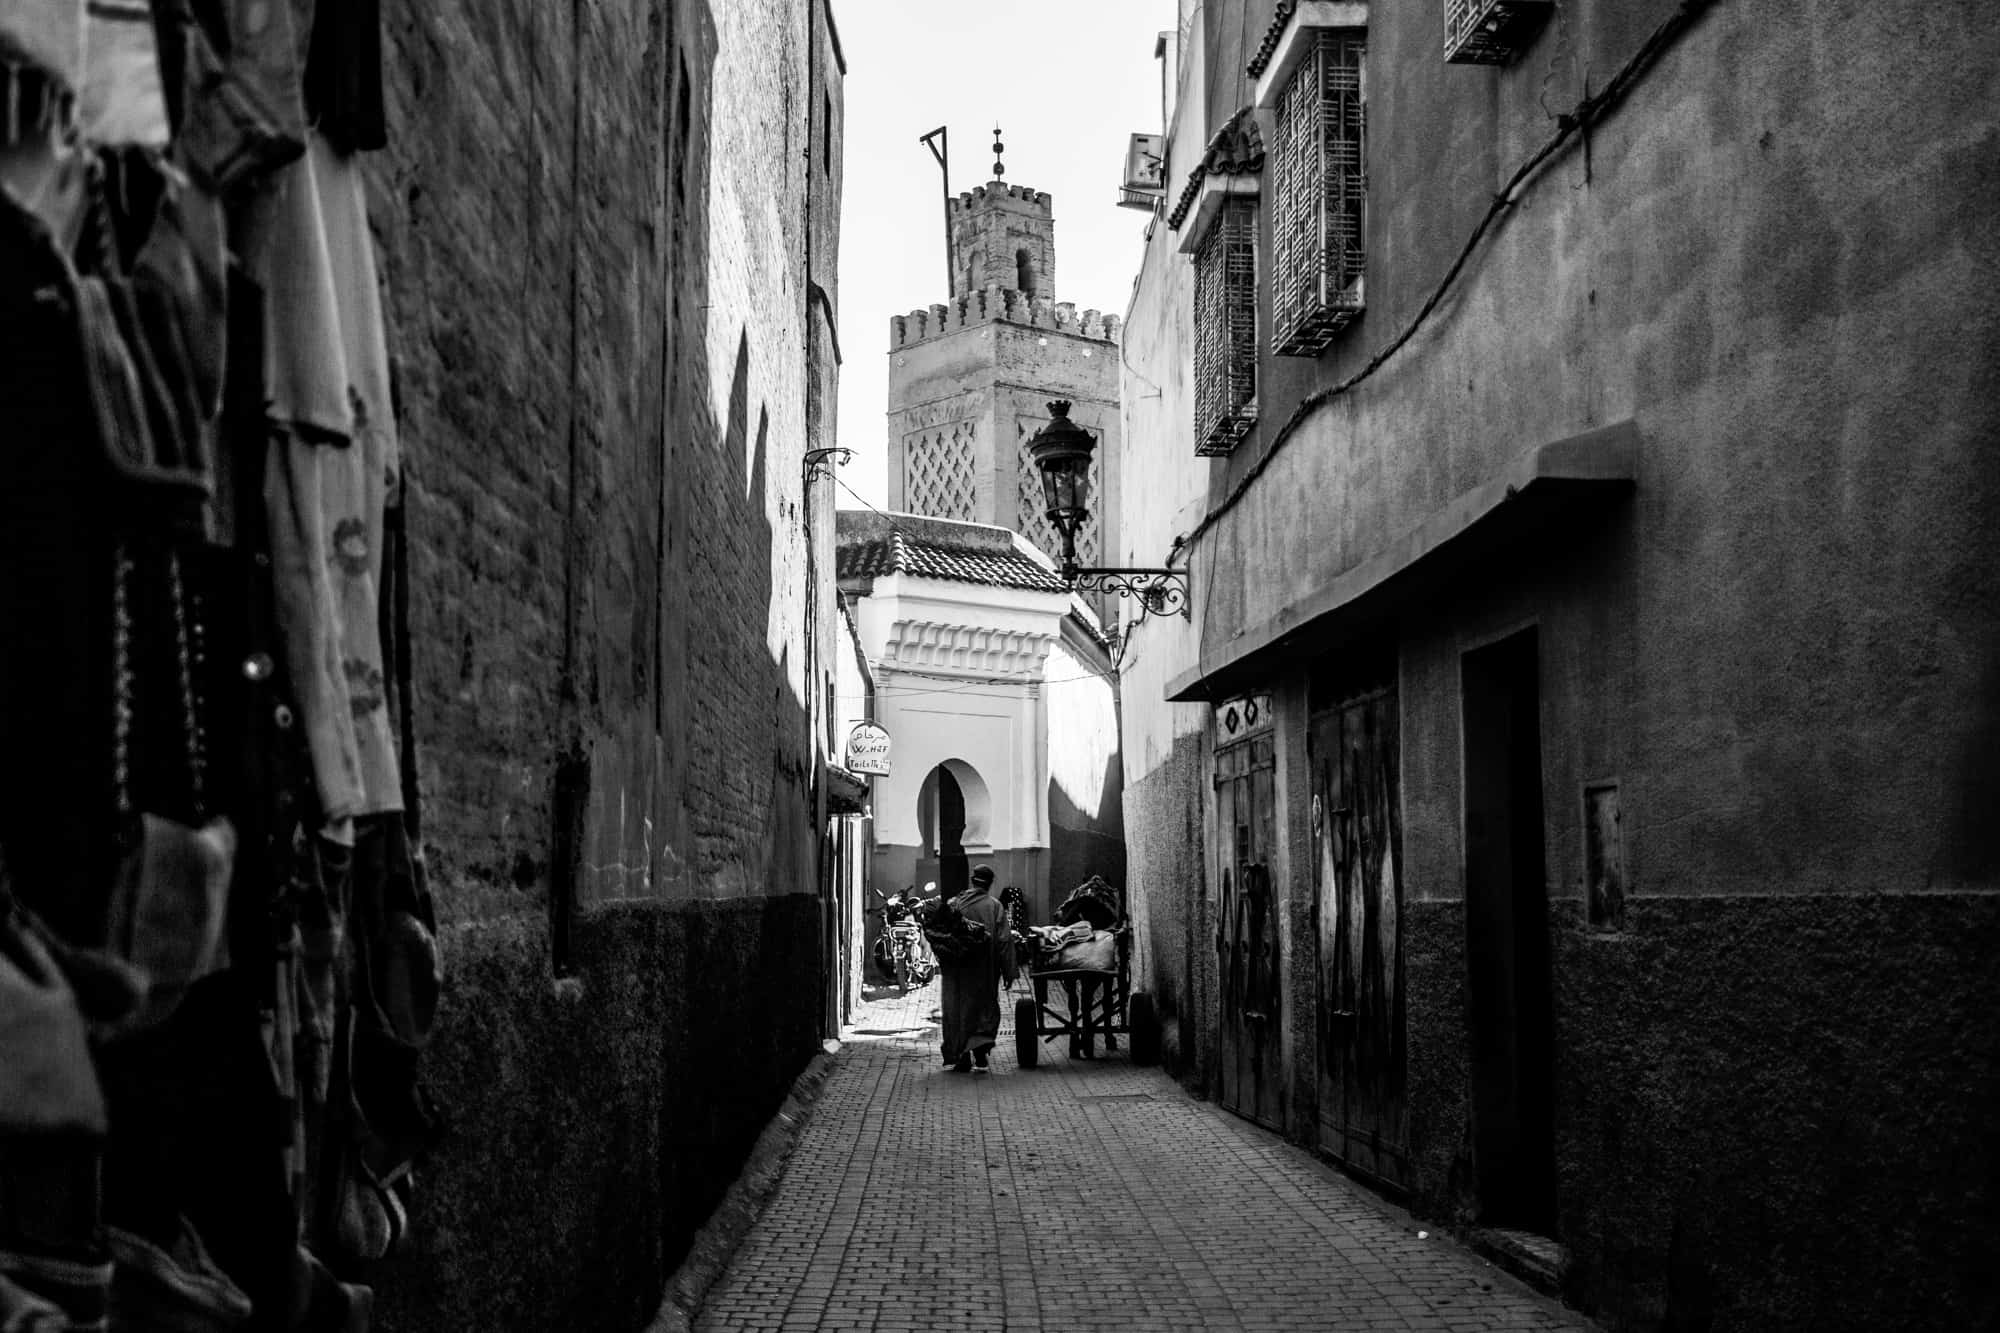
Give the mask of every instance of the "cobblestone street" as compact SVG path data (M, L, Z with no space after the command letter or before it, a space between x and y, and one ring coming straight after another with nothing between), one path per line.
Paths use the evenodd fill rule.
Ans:
M937 983L898 997L892 988L863 1004L776 1193L713 1290L697 1327L710 1333L816 1329L922 1333L926 1330L1467 1330L1591 1328L1589 1324L1433 1231L1421 1239L1418 1225L1299 1149L1184 1092L1160 1070L1133 1067L1125 1051L1089 1062L1067 1060L1059 1043L1044 1044L1040 1069L1016 1068L1010 1017L989 1075L948 1073L937 1058Z

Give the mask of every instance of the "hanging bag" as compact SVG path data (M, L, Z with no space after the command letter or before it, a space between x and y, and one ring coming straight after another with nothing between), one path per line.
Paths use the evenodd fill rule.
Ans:
M113 558L113 772L116 807L126 844L108 906L106 949L144 971L150 982L147 997L126 1031L149 1029L171 1016L189 986L227 963L224 933L236 838L227 818L206 819L204 744L195 682L200 652L199 619L190 605L177 554L170 549L165 557L168 602L173 619L180 725L194 823L135 809L132 793L133 770L132 739L136 717L132 594L137 570L128 547L120 543Z

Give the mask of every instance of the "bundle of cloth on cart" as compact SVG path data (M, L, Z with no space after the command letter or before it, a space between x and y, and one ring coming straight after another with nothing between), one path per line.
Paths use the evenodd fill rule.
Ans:
M1100 877L1094 875L1074 889L1055 910L1053 924L1026 928L1023 932L1031 949L1031 971L1040 972L1083 970L1109 972L1117 971L1117 934L1123 915L1118 903L1116 889Z

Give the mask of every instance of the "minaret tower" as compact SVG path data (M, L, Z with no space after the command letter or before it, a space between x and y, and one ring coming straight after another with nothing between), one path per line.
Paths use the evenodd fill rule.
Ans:
M888 498L893 509L1012 528L1052 555L1060 544L1043 511L1039 476L1026 455L1025 444L1048 420L1047 401L1060 398L1072 401L1071 419L1098 435L1100 446L1092 463L1091 520L1078 535L1078 556L1085 563L1124 563L1101 558L1116 549L1119 318L1056 301L1054 228L1050 195L1006 182L997 128L992 180L948 201L953 285L947 301L891 320L888 402Z

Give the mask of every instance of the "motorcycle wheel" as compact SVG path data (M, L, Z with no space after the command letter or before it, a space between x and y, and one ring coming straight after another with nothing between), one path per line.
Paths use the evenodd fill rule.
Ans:
M897 978L897 970L886 936L877 940L871 951L871 960L878 979L884 982L894 982Z

